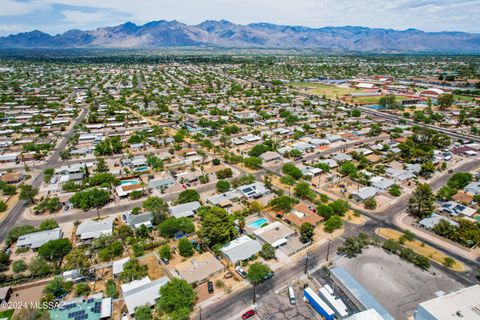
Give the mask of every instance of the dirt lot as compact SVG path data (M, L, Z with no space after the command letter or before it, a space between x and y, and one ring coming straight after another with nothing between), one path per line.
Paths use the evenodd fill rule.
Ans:
M160 278L166 275L166 273L163 267L160 263L155 256L155 255L151 254L140 258L139 261L142 265L146 265L148 268L148 274L151 280L155 280Z
M412 315L418 303L434 298L437 291L450 292L462 288L461 284L453 280L440 270L434 267L430 271L424 271L401 259L395 255L386 253L383 249L372 247L364 251L361 255L354 259L350 259L343 257L336 261L336 265L344 268L374 297L390 312L395 319L405 319Z

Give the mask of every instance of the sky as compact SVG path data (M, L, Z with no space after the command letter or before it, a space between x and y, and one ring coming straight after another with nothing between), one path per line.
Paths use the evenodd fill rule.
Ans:
M404 30L414 28L426 31L460 31L480 33L480 0L321 0L110 0L0 0L0 36L35 30L39 30L52 34L62 33L71 29L91 30L100 27L117 25L129 21L140 24L155 20L175 20L188 24L197 24L205 20L219 20L224 19L235 23L244 24L259 22L265 22L288 25L298 25L311 27L342 26L350 25Z

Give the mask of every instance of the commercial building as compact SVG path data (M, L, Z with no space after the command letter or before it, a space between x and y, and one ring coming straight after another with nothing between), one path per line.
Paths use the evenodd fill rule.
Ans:
M418 305L414 315L414 320L476 320L480 319L480 286L479 284L466 288L423 302Z

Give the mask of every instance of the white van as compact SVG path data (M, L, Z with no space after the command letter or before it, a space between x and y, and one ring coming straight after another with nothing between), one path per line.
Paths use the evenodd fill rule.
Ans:
M295 305L296 304L296 300L295 293L293 287L289 286L288 289L288 295L290 302L291 305Z

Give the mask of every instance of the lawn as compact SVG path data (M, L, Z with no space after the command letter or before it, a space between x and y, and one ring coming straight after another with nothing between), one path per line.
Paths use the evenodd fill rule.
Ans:
M431 260L443 265L444 261L448 256L427 245L422 246L422 242L418 240L411 241L405 241L404 246L411 249L417 253L429 258ZM378 228L377 233L382 237L388 239L398 240L402 236L401 232L392 229L386 228ZM460 262L455 260L455 262L449 269L460 272L466 271L465 266Z
M5 319L3 318L10 319L11 319L15 310L13 309L8 309L10 310L1 311L0 314L0 319Z
M341 97L345 95L349 95L351 93L356 93L363 92L362 90L354 88L341 87L332 85L328 85L320 83L309 83L302 82L298 83L292 83L288 85L298 88L306 88L309 93L319 95L324 95L330 99L336 99Z

